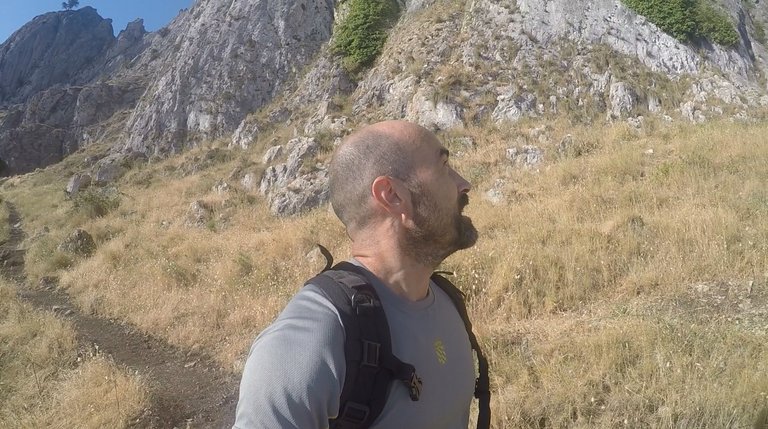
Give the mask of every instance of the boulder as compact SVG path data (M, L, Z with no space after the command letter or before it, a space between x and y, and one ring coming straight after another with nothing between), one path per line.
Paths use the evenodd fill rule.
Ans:
M632 111L636 105L637 101L637 96L634 90L625 82L617 82L612 84L611 83L609 95L610 103L609 110L607 114L608 119L616 119L624 117Z
M648 97L648 110L652 113L657 113L661 112L661 103L658 97L652 95Z
M638 130L643 127L642 126L644 122L644 117L642 116L639 116L635 117L631 117L627 119L627 123L634 129Z
M196 200L190 204L189 208L187 211L185 225L191 227L205 227L213 217L213 209L210 204L200 200Z
M220 180L213 186L212 191L220 195L227 193L230 189L230 186L226 181Z
M235 147L239 147L243 149L246 149L251 146L253 142L257 139L259 131L257 124L248 122L248 119L244 119L240 124L233 134L232 139L229 145L230 148Z
M267 195L275 191L283 188L298 178L304 160L314 155L317 151L319 147L319 143L314 138L302 137L290 140L286 145L286 149L289 154L286 162L273 166L268 167L265 171L260 183L259 190L262 195Z
M240 182L242 187L248 192L254 192L258 188L259 184L257 176L253 173L246 173Z
M519 95L514 92L505 94L497 97L498 103L492 114L494 120L498 122L505 121L515 122L526 116L536 116L537 100L533 94L529 93L524 93Z
M514 147L506 149L506 158L511 161L513 164L527 168L532 168L537 166L544 160L544 154L542 149L531 145L524 145L521 147Z
M81 190L85 189L90 185L92 180L90 175L86 174L74 174L70 179L66 187L66 191L69 196L75 196Z
M58 246L58 250L82 256L90 256L96 251L96 245L91 235L86 231L82 229L77 229L71 234Z
M406 115L406 120L415 122L429 129L436 130L446 130L463 125L463 113L460 107L455 104L441 100L436 102L433 88L422 88L417 91L408 107Z
M700 123L705 122L706 118L700 110L696 109L696 105L693 101L689 101L681 105L680 109L682 117L692 122L696 122Z
M272 214L279 217L284 217L297 215L319 206L327 202L329 198L328 180L328 173L324 170L323 170L301 176L292 182L286 187L275 192L270 198L270 209Z
M503 189L506 183L504 179L497 179L491 188L483 194L483 198L488 201L495 206L500 204L506 199L503 193Z
M102 186L111 183L117 179L125 173L124 169L119 162L106 162L100 164L97 168L95 174L94 181L97 185Z

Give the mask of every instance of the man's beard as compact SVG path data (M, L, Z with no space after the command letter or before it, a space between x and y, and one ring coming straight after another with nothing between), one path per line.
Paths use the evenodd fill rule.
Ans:
M473 246L477 241L478 233L470 218L460 213L469 202L468 194L462 193L458 199L456 206L447 210L439 205L430 194L417 185L411 191L414 210L413 222L414 226L406 230L405 241L405 251L412 257L422 264L436 268L443 260L455 252Z

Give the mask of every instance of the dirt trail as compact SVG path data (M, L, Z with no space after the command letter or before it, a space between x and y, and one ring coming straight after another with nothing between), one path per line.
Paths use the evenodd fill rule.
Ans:
M25 283L24 268L24 250L19 247L24 237L21 219L15 207L7 202L9 210L10 239L0 245L0 273L19 283L19 296L24 300L43 310L52 311L74 323L81 349L88 352L97 348L100 353L110 355L116 363L137 372L149 381L152 398L151 407L131 426L137 428L228 428L232 426L237 398L237 376L220 368L207 356L196 353L189 353L162 340L145 334L125 322L101 318L82 313L71 301L68 295L50 283L39 288L32 288Z

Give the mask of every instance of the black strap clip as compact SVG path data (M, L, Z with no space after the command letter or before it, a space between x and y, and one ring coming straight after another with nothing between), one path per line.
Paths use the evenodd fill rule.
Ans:
M411 374L409 378L402 380L406 386L408 390L410 398L414 402L419 400L422 387L422 381L420 377L416 373L414 369Z
M368 292L363 290L357 290L353 295L351 299L352 303L352 307L357 314L362 315L368 314L372 309L376 307L377 303L376 299Z

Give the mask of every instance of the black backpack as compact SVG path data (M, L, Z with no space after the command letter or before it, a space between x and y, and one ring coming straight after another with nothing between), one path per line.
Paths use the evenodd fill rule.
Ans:
M406 384L412 401L419 401L421 381L412 365L402 361L392 354L389 326L379 298L374 288L367 279L368 271L349 262L341 262L331 268L332 258L327 250L321 248L328 261L325 270L307 282L318 287L337 309L346 333L345 343L346 375L340 399L340 411L338 417L329 421L330 429L361 429L370 427L384 408L390 383L396 381ZM431 278L450 298L463 320L472 348L476 353L479 375L476 381L474 395L479 401L478 429L488 429L490 425L490 393L487 361L480 348L467 313L463 292L436 272Z

